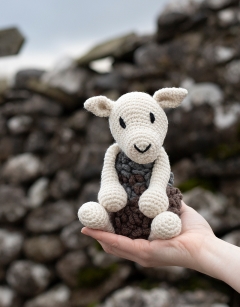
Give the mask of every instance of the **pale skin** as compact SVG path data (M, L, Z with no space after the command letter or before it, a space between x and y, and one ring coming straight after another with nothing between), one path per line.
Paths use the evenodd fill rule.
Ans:
M92 237L99 241L105 252L136 262L145 267L178 266L192 269L223 281L240 293L240 248L217 238L214 234L210 226L205 219L192 208L183 203L181 213L182 227L182 231L180 235L169 240L159 240L149 241L141 239L132 240L126 237L97 230L90 229L86 227L82 228L82 233Z

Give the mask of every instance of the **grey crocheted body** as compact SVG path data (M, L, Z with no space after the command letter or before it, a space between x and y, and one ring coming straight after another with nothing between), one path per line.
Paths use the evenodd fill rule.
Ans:
M139 164L134 162L130 159L121 151L117 156L115 165L119 180L128 195L127 205L120 211L110 214L111 221L115 230L115 233L126 236L133 239L142 238L147 240L149 236L152 219L147 217L139 210L138 203L140 197L144 191L148 188L154 163L144 164ZM167 188L167 193L169 200L169 206L168 210L177 214L180 215L181 203L182 195L180 191L172 186L174 181L173 172L171 174Z

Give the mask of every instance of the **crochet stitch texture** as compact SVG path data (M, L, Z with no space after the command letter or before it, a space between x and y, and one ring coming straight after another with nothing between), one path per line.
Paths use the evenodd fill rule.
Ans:
M121 227L121 234L133 237L147 238L151 240L158 239L169 239L179 234L181 230L181 221L176 213L179 213L181 196L180 192L173 188L167 188L170 176L170 165L168 157L162 145L166 136L168 125L168 121L163 107L177 107L186 96L187 90L179 88L165 88L156 92L153 97L145 93L135 92L123 95L115 102L103 96L92 97L85 102L84 107L99 117L109 117L110 130L116 142L108 148L105 156L101 179L101 186L98 196L99 203L90 202L82 205L79 210L78 215L81 222L88 227L111 232L119 232ZM123 163L119 177L119 156L124 160L128 159L130 164L135 166L130 170L135 173L133 177L129 177L129 165ZM148 177L138 172L142 165L149 168ZM130 224L140 225L140 220L144 221L142 229L138 227L137 233ZM120 227L119 220L123 226L125 218L125 213L128 217L128 231L126 226ZM171 210L171 197L177 199L178 194L178 200ZM123 220L118 219L122 211ZM126 177L130 185L126 187ZM128 198L130 194L136 198Z

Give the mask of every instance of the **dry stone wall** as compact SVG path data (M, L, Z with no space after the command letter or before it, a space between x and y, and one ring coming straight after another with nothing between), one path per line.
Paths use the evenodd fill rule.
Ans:
M239 306L240 299L228 286L200 274L181 268L143 268L135 264L104 253L95 241L81 234L82 225L77 221L77 210L82 203L96 199L99 188L100 175L105 150L113 141L106 120L94 117L83 110L83 102L89 97L102 94L114 99L129 91L144 91L150 94L162 87L182 86L188 89L189 94L182 106L174 110L166 110L169 121L169 130L165 144L175 175L175 183L184 193L184 200L206 218L218 236L229 242L240 246L240 195L239 191L240 173L240 13L238 1L230 0L206 1L186 0L179 2L171 1L158 18L155 34L141 37L133 33L95 47L87 54L75 61L65 61L49 72L32 69L17 72L13 85L8 85L5 80L0 81L0 307L16 307L151 306L178 307L182 306L215 307ZM110 56L113 63L111 72L101 74L91 69L91 61Z

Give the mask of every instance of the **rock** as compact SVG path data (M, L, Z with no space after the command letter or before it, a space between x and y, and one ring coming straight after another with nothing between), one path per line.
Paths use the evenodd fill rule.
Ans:
M102 169L103 164L103 160L105 155L106 150L108 146L104 145L102 145L90 144L84 148L77 164L75 173L78 178L81 179L91 179L95 177L99 177Z
M41 162L37 157L32 154L28 153L24 153L24 154L19 155L9 159L5 164L3 168L3 175L9 182L16 183L20 183L32 180L41 174L41 170L42 166Z
M110 254L105 253L103 250L99 250L99 247L94 244L95 245L90 245L88 248L88 253L90 256L94 265L98 267L104 268L108 267L108 266L121 261L121 258L115 256Z
M204 5L213 10L220 10L226 7L231 5L238 4L238 1L236 0L205 0Z
M9 129L11 133L15 134L19 134L29 132L31 125L33 121L31 117L23 115L19 115L21 116L15 116L8 120L7 124Z
M36 80L32 79L28 81L28 86L27 88L35 93L45 96L53 100L55 100L65 108L70 110L70 109L74 108L79 105L79 101L76 96L73 96L66 93L59 89L42 82L41 80Z
M238 25L240 22L240 10L236 8L229 8L231 9L226 9L218 13L218 22L221 27L226 28L236 25Z
M186 158L181 160L175 164L174 164L172 168L172 172L174 173L174 184L175 186L179 186L179 185L187 180L188 180L195 175L195 166L193 162L189 159Z
M121 74L117 71L114 71L109 73L98 75L91 79L91 80L89 83L89 90L90 92L94 92L94 90L101 91L114 91L112 90L124 91L124 88L126 88L126 83L124 79Z
M155 268L151 268L143 267L137 264L136 265L138 270L141 272L147 277L151 279L152 278L155 280L163 281L174 282L181 280L183 281L188 279L187 278L191 275L191 271L185 268L174 266L163 267Z
M81 230L84 226L79 222L81 221L75 221L68 225L69 226L64 227L61 233L60 238L65 248L69 250L77 250L84 249L88 246L94 242L92 238L84 235L81 232Z
M79 281L83 280L82 281L84 288L75 290L72 292L71 301L71 306L76 307L82 307L97 302L106 296L107 294L120 287L126 279L130 274L131 270L129 266L123 265L115 265L105 269L93 268L87 268L82 270L86 273L91 273L90 277L89 279L89 275L85 276L85 279L82 279L82 271L79 272ZM92 279L92 284L91 288L87 288L88 285ZM103 277L105 273L105 278Z
M133 33L132 33L119 37L113 39L100 44L94 47L84 55L77 60L78 65L86 65L90 63L92 61L110 56L118 58L129 52L133 51L139 43L139 39L137 35Z
M88 262L87 257L84 252L83 252L79 250L78 251L74 251L67 254L61 259L58 261L56 266L57 272L59 276L69 287L76 288L78 285L78 277L80 269L87 266Z
M8 264L17 258L20 254L23 242L23 237L22 233L9 231L5 229L0 229L0 265L4 265Z
M36 94L32 96L31 97L31 98L23 102L10 102L4 105L1 110L3 115L9 117L14 116L18 116L19 114L32 115L41 115L54 116L58 116L62 113L62 109L61 106L54 101L42 96Z
M59 171L56 175L54 179L51 184L50 189L50 195L56 199L60 199L66 196L71 196L75 194L79 189L80 187L80 183L74 178L72 176L69 172L65 171Z
M231 61L226 67L226 73L225 78L226 82L228 82L232 84L236 84L237 85L240 81L240 60L233 60L235 61Z
M17 88L27 88L29 80L39 80L42 75L44 72L44 70L34 69L25 69L17 72L15 76L14 85Z
M111 145L109 144L113 143L113 139L111 133L110 134L109 124L107 120L102 118L94 117L90 122L88 125L87 134L87 136L86 137L88 142L94 144L106 144Z
M91 201L97 201L97 196L100 189L100 183L98 182L91 182L89 183L88 183L84 186L82 191L79 197L78 203L79 205L80 206L85 203Z
M17 28L13 27L14 28L9 28L1 30L0 31L0 57L6 56L13 55L17 54L20 50L24 42L24 38L21 33Z
M68 127L76 131L85 131L87 128L87 124L89 116L89 114L84 110L77 110L73 115L68 118L67 123Z
M21 301L17 298L15 291L13 291L10 287L4 286L0 286L0 306L3 307L20 307L20 305Z
M84 68L79 68L75 62L70 59L65 59L59 63L51 70L45 73L41 76L41 81L49 86L57 88L67 93L67 94L81 96L86 97L84 92L86 84L91 75L90 71Z
M215 108L215 112L214 123L217 128L223 130L227 129L233 126L238 122L240 115L240 105L237 101L236 103L232 103L227 105L228 106L218 106Z
M183 199L186 204L193 208L207 220L210 225L215 231L220 229L222 226L222 218L227 207L226 198L222 195L215 195L211 192L203 189L199 187L196 187L190 191L183 194Z
M58 258L63 254L64 250L63 244L62 243L58 236L54 235L40 235L42 236L27 238L24 242L24 252L27 258L34 261L44 263L50 262L57 259Z
M1 202L0 211L0 222L2 223L6 222L9 223L13 223L18 221L22 219L25 215L27 211L27 203L24 192L21 188L12 187L8 185L1 185L0 188L0 204Z
M58 285L48 291L43 293L39 295L33 299L28 301L24 304L24 307L69 307L69 303L68 303L70 296L70 291L68 287L67 287L63 284L58 284Z
M207 60L209 63L214 65L218 64L222 64L227 62L233 59L236 53L236 52L234 49L234 48L223 46L217 45L219 46L211 45L207 45L203 50L203 55Z
M222 91L218 85L213 83L207 82L203 82L205 83L201 83L193 84L188 90L188 95L184 100L182 103L182 107L187 110L191 109L194 106L199 106L203 104L207 103L213 107L217 106L221 104L224 98L224 95Z
M192 306L207 307L211 307L216 306L219 304L224 306L227 302L228 300L226 295L222 293L212 290L213 291L209 291L198 289L200 290L190 291L186 291L179 295L178 296L175 302L176 306Z
M31 208L35 208L41 206L43 203L47 198L49 194L49 189L48 191L49 183L49 179L44 177L41 177L43 178L39 178L36 182L35 180L34 184L29 188L28 193L28 207Z
M36 153L43 153L47 151L48 147L48 139L46 135L46 134L41 131L32 131L34 132L30 133L26 141L25 147L25 151L27 152Z
M72 222L76 218L76 214L74 210L73 205L68 202L64 201L60 201L38 208L34 209L28 216L26 222L26 226L28 230L34 233L47 233L55 231L60 229Z
M167 290L163 289L153 289L149 291L145 291L141 289L128 286L115 292L115 293L102 304L97 306L102 307L139 307L137 306L145 307L149 306L154 307L171 307L173 306L171 302L170 294Z
M26 260L20 260L12 263L10 267L7 272L7 281L12 288L18 293L25 296L34 296L40 293L47 287L51 280L51 273L45 266Z
M229 243L237 246L240 247L240 232L239 230L235 230L237 231L234 231L228 234L221 238L225 241Z
M8 87L8 83L7 79L3 78L0 77L0 105L4 100L4 98L8 89L9 85Z

